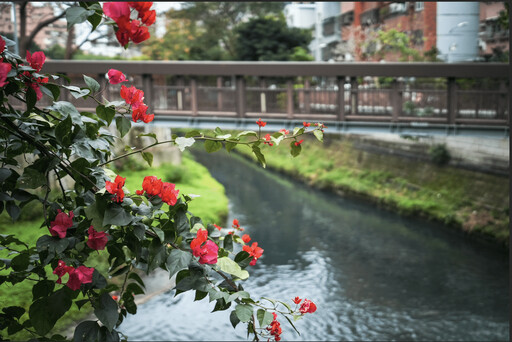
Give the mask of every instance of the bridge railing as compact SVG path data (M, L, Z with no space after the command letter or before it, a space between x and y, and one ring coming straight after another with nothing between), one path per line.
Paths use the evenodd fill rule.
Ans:
M63 73L72 78L75 85L83 83L82 74L95 76L106 86L105 74L111 67L123 71L136 86L145 91L145 102L155 114L163 116L198 116L248 118L255 117L303 120L334 121L424 122L431 123L509 126L509 65L493 63L327 63L305 62L201 62L131 61L48 61L42 72ZM110 100L119 99L119 86L108 85L105 95ZM74 103L73 97L66 99Z

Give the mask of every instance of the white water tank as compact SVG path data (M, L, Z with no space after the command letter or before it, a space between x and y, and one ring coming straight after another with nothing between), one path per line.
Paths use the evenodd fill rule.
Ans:
M440 51L440 58L447 62L461 62L474 61L478 56L479 9L479 2L437 2L437 16L436 20L437 28L437 47Z

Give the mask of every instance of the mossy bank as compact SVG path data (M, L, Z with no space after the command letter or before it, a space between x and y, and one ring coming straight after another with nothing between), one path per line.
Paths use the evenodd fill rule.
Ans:
M302 154L295 158L291 157L288 144L276 147L264 146L263 151L269 168L291 176L317 188L328 190L343 196L357 196L404 215L416 216L431 220L440 221L448 226L457 228L476 238L489 240L508 249L509 241L509 177L484 173L445 165L440 166L424 158L413 158L357 148L357 136L326 135L324 143L320 143L313 138L307 137L302 145ZM251 150L237 146L236 151L247 157L251 156Z

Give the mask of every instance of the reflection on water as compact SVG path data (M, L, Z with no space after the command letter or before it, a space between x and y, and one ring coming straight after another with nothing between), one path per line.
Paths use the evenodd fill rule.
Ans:
M230 202L230 221L237 217L248 234L266 250L251 272L252 277L243 285L254 297L265 296L286 300L296 297L312 299L317 305L318 311L297 323L300 336L283 320L283 340L461 340L472 341L509 340L508 332L509 320L508 265L506 253L497 252L484 245L467 239L459 233L438 225L400 217L365 204L313 190L302 184L284 179L238 158L220 153L209 155L200 152L196 157L209 168L215 178L225 185ZM126 319L120 330L134 340L246 340L246 335L241 324L234 331L229 322L230 311L211 313L215 304L207 301L193 302L194 293L185 293L175 297L171 291L141 305L137 314Z

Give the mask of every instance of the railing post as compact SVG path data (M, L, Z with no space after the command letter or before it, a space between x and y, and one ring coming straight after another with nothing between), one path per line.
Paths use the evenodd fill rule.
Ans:
M508 126L509 122L510 113L506 117L505 114L506 108L508 108L507 98L510 102L508 91L507 93L507 89L504 78L500 80L499 89L499 97L498 101L499 105L499 113L497 113L497 117L502 116L506 120Z
M392 91L391 95L392 109L392 117L391 121L395 122L398 121L400 113L401 113L402 106L400 92L400 86L398 80L395 78L392 83L391 87Z
M153 82L152 75L150 74L143 74L142 77L143 86L144 90L144 102L150 109L154 109L153 87Z
M261 93L260 91L260 108L262 113L266 113L267 112L266 101L266 91L262 91ZM264 79L262 78L260 78L259 83L260 88L267 90L266 89L266 83Z
M191 106L192 116L197 116L198 112L197 90L197 82L195 78L191 78L190 82L191 90Z
M183 110L183 92L184 82L182 77L178 75L177 80L177 84L179 88L181 89L177 90L176 98L177 102L177 109L179 110Z
M357 78L355 77L351 77L350 79L351 89L350 96L351 110L351 114L353 115L357 115L358 111L358 87Z
M218 111L222 111L223 107L223 103L222 84L222 77L217 77L217 86L218 90L217 97L217 107Z
M343 76L338 76L337 79L338 92L337 95L337 120L340 121L344 121L345 119L345 101L344 96L345 91L344 87L345 81L345 77Z
M286 83L287 85L287 117L288 119L292 119L293 117L293 83L291 79L288 79Z
M245 115L246 107L245 109L246 103L246 88L245 79L243 76L237 75L236 78L236 96L237 112L237 116L242 119Z
M457 102L456 93L456 87L455 78L453 77L448 77L447 82L447 120L449 124L455 124L456 113L457 105L456 100Z
M304 111L306 114L310 114L311 111L310 106L310 83L308 79L306 79L304 85L304 90L303 94L304 100Z

